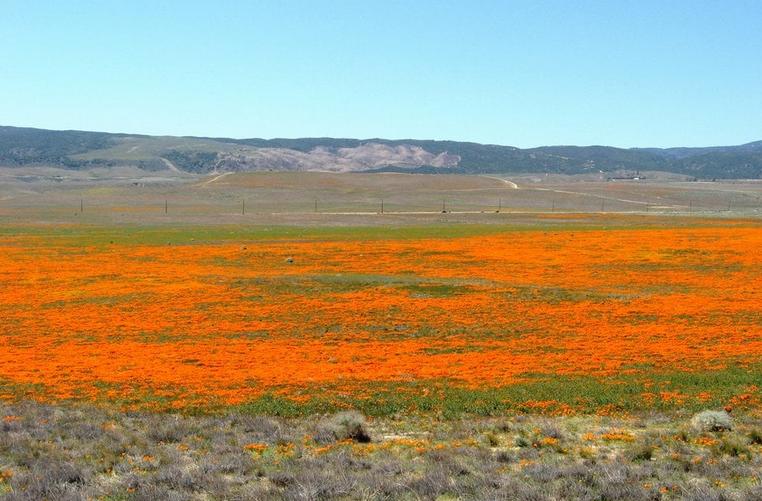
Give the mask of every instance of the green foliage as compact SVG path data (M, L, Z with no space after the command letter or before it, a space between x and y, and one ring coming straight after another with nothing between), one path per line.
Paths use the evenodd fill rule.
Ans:
M50 164L70 168L77 168L85 165L85 163L72 160L68 156L110 146L118 136L104 133L73 131L53 131L40 129L8 127L0 126L0 165L20 166L34 164Z
M762 445L762 430L757 429L753 429L749 434L750 443L753 445Z
M604 409L623 412L639 412L651 405L660 411L681 410L696 411L708 405L718 406L762 377L762 366L749 368L733 367L721 370L697 373L685 372L651 373L645 382L643 375L633 375L612 379L583 376L552 377L527 375L525 381L497 388L467 388L453 381L439 380L409 382L368 382L363 398L353 397L338 389L334 392L330 386L322 386L309 394L321 395L299 402L269 394L238 407L241 412L289 417L305 416L335 412L348 408L355 409L368 416L385 417L403 414L434 415L446 420L455 420L467 416L499 416L512 413L537 413L556 414L571 410L578 413L591 414ZM683 402L659 402L648 404L641 395L655 388L663 391L673 391L695 396L707 390L714 395L710 401L690 397ZM535 407L532 402L546 402L543 407Z
M650 461L654 456L656 448L653 444L645 443L637 443L629 452L629 458L634 461Z
M171 150L164 153L163 157L170 161L183 171L198 173L208 172L213 169L214 164L217 159L217 153L213 151L187 151Z
M748 457L750 451L748 447L739 437L731 436L723 436L716 448L716 454L720 456L727 456L738 457L742 455L747 455Z

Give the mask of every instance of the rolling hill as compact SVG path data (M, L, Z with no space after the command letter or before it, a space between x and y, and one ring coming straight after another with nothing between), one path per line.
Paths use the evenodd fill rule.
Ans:
M77 131L59 131L0 126L0 167L52 167L80 170L126 166L136 167L148 171L170 170L201 174L215 172L267 170L354 172L360 171L371 172L385 171L439 173L558 173L571 174L631 171L660 171L678 173L700 178L741 178L754 179L762 177L762 141L742 145L699 148L636 148L626 149L603 146L550 146L526 149L506 146L453 141L319 138L281 139L246 139L158 136Z

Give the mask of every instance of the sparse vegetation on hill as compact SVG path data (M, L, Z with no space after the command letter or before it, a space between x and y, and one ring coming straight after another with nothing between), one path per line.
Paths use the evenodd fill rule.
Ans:
M762 174L762 142L726 147L657 149L625 149L601 146L551 146L527 149L456 141L310 138L288 139L245 139L147 136L74 131L56 131L26 128L0 127L0 166L46 165L74 169L131 165L150 170L168 169L164 158L186 172L201 173L216 171L269 170L398 171L428 173L446 172L463 173L502 173L533 172L573 174L622 171L661 171L685 174L701 178L759 178Z

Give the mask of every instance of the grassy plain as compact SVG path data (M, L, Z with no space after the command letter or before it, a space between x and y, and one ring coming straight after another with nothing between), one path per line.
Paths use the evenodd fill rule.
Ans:
M54 170L44 177L31 169L27 175L0 169L0 223L118 225L208 225L382 226L449 224L514 224L522 217L531 221L536 214L574 215L580 213L671 215L703 217L758 217L762 212L762 183L753 181L729 181L713 183L662 180L628 181L537 175L515 176L509 179L487 176L386 174L340 174L309 172L226 173L203 177L162 172L150 177L129 170L116 179L111 171L75 172ZM380 216L382 201L385 214Z

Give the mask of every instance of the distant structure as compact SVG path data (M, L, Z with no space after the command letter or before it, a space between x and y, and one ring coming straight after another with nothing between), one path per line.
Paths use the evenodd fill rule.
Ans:
M638 181L647 179L639 173L639 169L633 174L628 171L624 171L626 172L622 175L618 176L611 176L607 177L607 181Z

